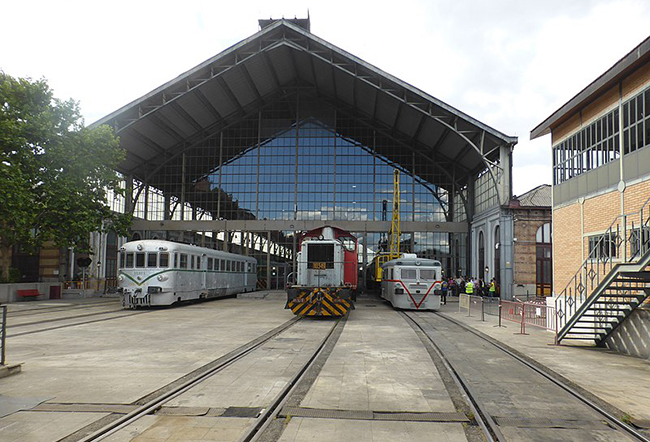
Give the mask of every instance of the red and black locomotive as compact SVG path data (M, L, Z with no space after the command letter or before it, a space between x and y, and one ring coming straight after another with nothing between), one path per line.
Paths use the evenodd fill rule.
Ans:
M304 233L300 241L300 248L297 258L296 283L287 288L287 303L285 308L290 309L298 316L343 316L353 309L356 296L358 273L358 252L357 239L347 231L332 226L324 226Z

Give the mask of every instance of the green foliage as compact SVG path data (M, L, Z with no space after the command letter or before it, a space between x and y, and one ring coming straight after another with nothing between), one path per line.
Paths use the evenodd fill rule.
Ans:
M64 101L55 98L46 81L14 78L0 71L0 190L0 247L8 248L15 244L36 248L50 240L60 247L74 247L79 251L89 250L89 232L112 229L121 234L126 234L130 220L129 216L113 213L107 205L107 190L112 190L117 194L124 194L119 187L120 178L114 170L126 154L108 125L92 129L84 127L77 103L72 100Z
M19 269L12 267L8 269L8 275L7 277L3 276L0 272L0 283L16 283L20 281L20 277L21 277Z

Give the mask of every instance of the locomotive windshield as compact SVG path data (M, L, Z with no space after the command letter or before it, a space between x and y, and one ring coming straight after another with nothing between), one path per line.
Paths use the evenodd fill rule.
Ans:
M425 280L431 280L431 281L435 280L435 270L433 269L420 269L420 279Z
M308 268L313 269L334 269L334 244L317 244L311 243L308 247L307 254Z
M414 269L410 269L402 268L401 271L401 275L402 279L405 279L412 280L416 279L416 270Z

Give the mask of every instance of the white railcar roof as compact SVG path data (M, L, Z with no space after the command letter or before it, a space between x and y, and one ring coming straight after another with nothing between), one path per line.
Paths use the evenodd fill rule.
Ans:
M441 267L440 261L431 259L423 258L416 258L408 257L406 258L398 258L387 262L382 265L382 268L396 266L408 266L431 267Z
M141 251L150 251L154 250L158 251L163 248L170 252L201 253L214 257L219 257L233 259L237 258L249 262L258 262L255 258L251 257L222 251L193 245L163 240L138 240L125 243L119 250L122 251L134 252L138 251L138 245L142 246Z

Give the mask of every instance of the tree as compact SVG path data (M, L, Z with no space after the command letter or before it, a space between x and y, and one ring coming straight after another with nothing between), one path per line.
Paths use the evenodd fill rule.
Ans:
M56 98L44 79L33 81L29 79L14 78L0 71L0 278L8 276L10 249L16 244L37 249L46 241L51 241L58 247L74 247L79 250L90 252L89 237L91 232L111 229L126 235L131 216L112 212L107 203L107 193L110 189L117 194L123 194L116 168L126 155L109 126L102 126L92 129L85 127L77 104L74 100L62 101Z

